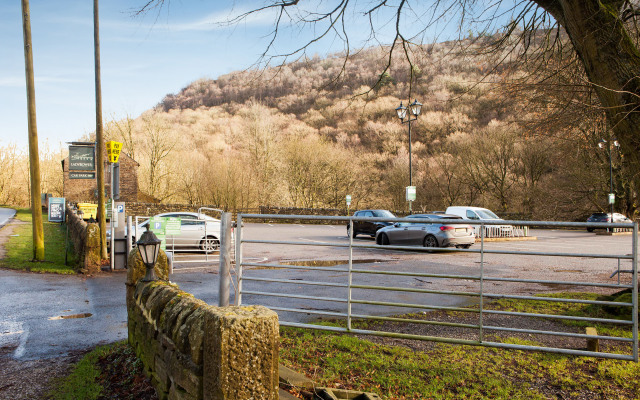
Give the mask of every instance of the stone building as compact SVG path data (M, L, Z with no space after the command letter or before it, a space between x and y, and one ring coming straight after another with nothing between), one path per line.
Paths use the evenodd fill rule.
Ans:
M62 161L62 165L64 174L63 183L63 197L65 197L67 202L97 202L97 182L96 178L97 174L96 170L80 171L69 171L69 156ZM138 178L137 173L140 164L123 152L119 155L120 181L120 197L118 201L131 202L137 202L139 198ZM106 199L110 193L110 185L111 179L110 172L110 168L105 151L104 166L105 192Z

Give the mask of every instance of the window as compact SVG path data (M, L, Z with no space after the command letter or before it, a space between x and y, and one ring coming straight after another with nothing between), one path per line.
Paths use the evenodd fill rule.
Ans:
M466 213L467 218L470 219L479 219L479 218L475 212L470 210L467 210Z

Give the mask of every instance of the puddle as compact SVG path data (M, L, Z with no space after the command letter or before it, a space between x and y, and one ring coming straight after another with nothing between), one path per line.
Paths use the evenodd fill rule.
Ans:
M280 261L279 264L281 265L304 266L309 266L326 267L342 265L348 265L349 261L347 260L301 260L299 261ZM364 264L386 262L397 261L393 259L391 260L379 259L354 259L351 264Z
M72 319L85 318L91 317L92 313L80 313L82 314L78 314L66 315L53 317L47 318L50 320Z

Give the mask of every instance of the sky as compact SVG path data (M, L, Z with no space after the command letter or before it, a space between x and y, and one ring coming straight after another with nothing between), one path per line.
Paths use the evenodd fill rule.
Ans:
M133 13L149 0L101 0L99 10L103 122L121 119L128 115L134 118L157 104L169 93L176 93L193 81L203 78L215 79L221 75L251 67L267 47L274 20L274 12L264 12L253 16L236 25L220 24L238 14L265 5L265 0L164 0L162 10L152 10L140 17ZM93 21L93 0L30 0L38 136L41 149L46 144L55 149L96 130L95 107ZM12 143L24 149L28 143L27 106L21 5L19 0L0 0L0 149ZM274 52L281 53L293 49L318 34L318 30L303 30L296 28L281 31ZM348 16L349 42L352 49L364 45L369 33L366 19L361 9ZM395 16L382 7L374 22L380 27L377 33L382 43L389 43L395 26ZM314 45L308 54L323 56L343 50L341 40L329 39ZM442 31L455 35L455 27L443 19L434 21L433 37L420 38L424 41L447 40ZM423 27L429 19L417 9L410 9L406 15L413 15L414 21L404 24L406 29ZM331 7L338 2L305 2L311 8ZM362 7L369 7L371 3L363 0Z
M202 78L216 78L221 75L250 67L265 49L264 36L273 20L268 13L231 28L213 22L222 21L244 9L231 1L181 0L169 2L160 13L154 10L141 17L134 17L132 10L147 2L142 0L102 0L99 6L103 116L105 122L128 115L135 117L159 103L166 94L177 92L193 81ZM93 0L30 0L38 137L41 148L46 143L55 148L95 130L95 102L93 36ZM0 5L0 121L0 148L12 143L25 148L28 143L27 105L21 5L19 0L1 0ZM242 2L246 10L252 2Z

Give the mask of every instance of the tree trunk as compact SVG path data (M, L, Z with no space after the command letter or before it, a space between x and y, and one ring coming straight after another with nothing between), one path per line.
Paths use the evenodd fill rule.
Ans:
M621 1L577 0L567 0L547 1L541 0L536 2L553 15L566 30L574 48L582 62L589 80L592 84L605 111L611 129L621 145L621 151L633 169L634 190L638 193L640 189L640 51L634 44L620 17Z
M22 0L23 28L26 82L27 90L28 112L29 145L30 185L32 220L33 254L33 259L39 261L44 261L44 239L40 190L41 183L36 118L35 92L33 62L29 0Z

